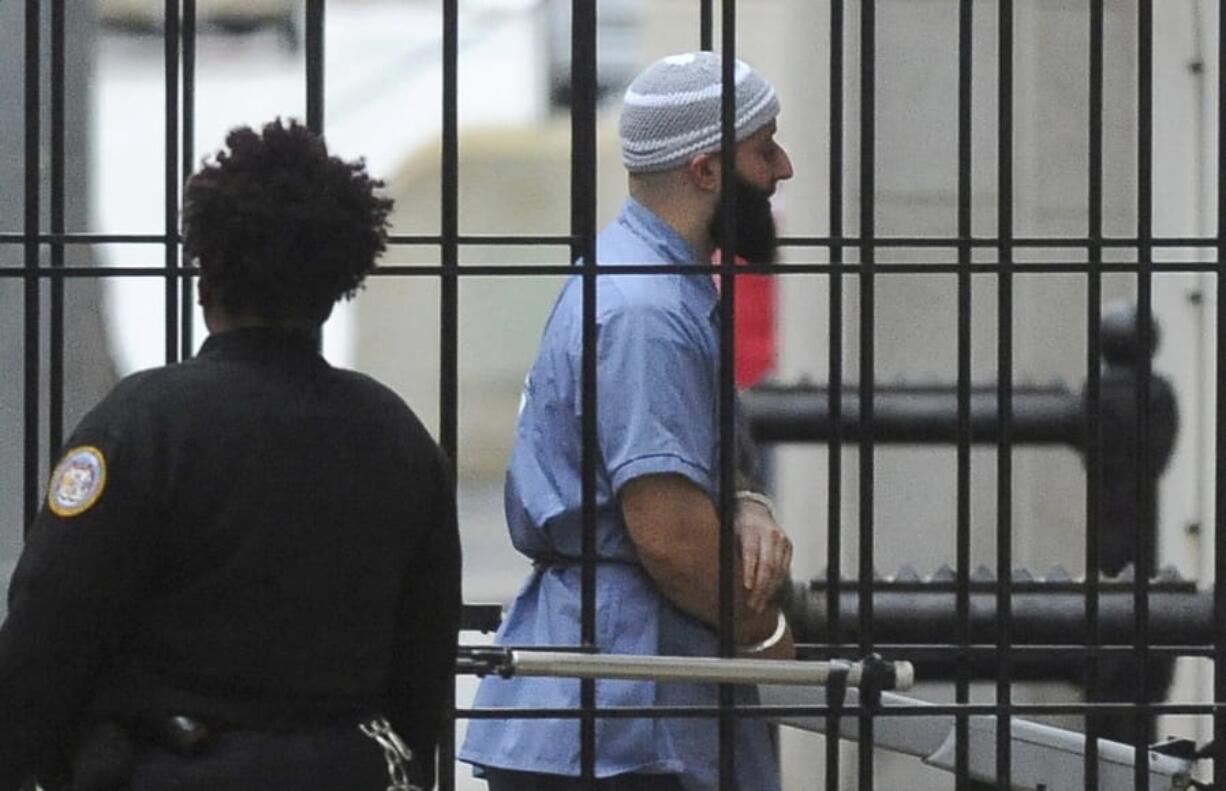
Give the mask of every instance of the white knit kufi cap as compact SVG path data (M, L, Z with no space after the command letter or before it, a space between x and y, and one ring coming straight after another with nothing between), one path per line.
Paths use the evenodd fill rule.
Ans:
M683 165L695 156L721 149L721 55L709 51L666 56L643 71L627 88L619 126L623 164L629 172L665 171ZM738 58L735 63L735 138L738 142L755 133L778 115L779 105L773 85Z

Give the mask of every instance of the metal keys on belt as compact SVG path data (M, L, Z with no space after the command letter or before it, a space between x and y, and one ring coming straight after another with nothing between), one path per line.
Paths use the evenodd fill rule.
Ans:
M382 747L388 770L390 783L386 791L424 791L421 787L410 783L408 776L408 765L413 759L413 753L402 741L384 717L378 717L359 724L359 729Z

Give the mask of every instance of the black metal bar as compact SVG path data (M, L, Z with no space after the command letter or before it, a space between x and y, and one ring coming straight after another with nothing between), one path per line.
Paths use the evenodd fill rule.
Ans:
M1134 655L1132 642L1130 637L1126 642L1116 644L1106 643L1089 650L1083 644L1055 645L1040 643L1032 645L1015 644L1012 649L1013 657L1034 660L1052 655L1079 661L1087 657L1103 659L1132 659ZM957 669L950 666L964 649L955 641L919 643L896 643L879 639L875 644L880 653L889 655L891 659L924 662L939 660L948 668L947 677L952 678ZM835 647L823 642L811 643L800 641L797 645L798 658L806 659L842 658L852 660L858 659L859 655L854 645ZM1151 657L1171 659L1182 657L1212 658L1214 649L1210 642L1196 645L1151 645ZM996 647L994 642L969 644L964 651L972 660L996 659ZM1076 673L1068 673L1070 683L1077 683L1079 679ZM990 672L985 678L995 676L994 660ZM1122 703L1129 705L1128 701L1100 701L1104 703ZM917 672L917 677L927 680L931 677Z
M860 167L859 224L862 243L859 249L859 340L860 344L859 365L862 386L859 391L860 441L858 460L859 486L859 649L866 656L873 652L872 570L874 563L874 488L875 288L875 181L876 141L875 134L876 0L864 0L861 4L860 35ZM861 789L874 788L873 755L873 718L862 714L858 720L858 776Z
M195 152L194 146L197 33L197 0L183 0L182 14L182 98L181 159L180 183L185 184L193 172ZM190 359L194 350L194 295L193 280L190 276L182 278L179 284L180 294L180 346L179 353L180 359Z
M1006 269L1014 275L1086 274L1086 262L1009 263L978 263L963 265L955 263L913 264L880 263L874 263L874 273L880 275L955 274L968 269L973 274L999 274ZM738 274L856 274L861 267L858 263L802 263L778 265L742 264L738 266ZM511 265L465 264L460 267L460 274L490 275L543 274L565 274L568 270L565 264ZM718 266L693 268L680 264L667 264L665 269L652 269L651 264L635 265L603 265L600 272L612 271L615 266L619 274L656 274L661 273L699 275L718 271ZM1216 273L1223 265L1216 262L1185 262L1181 264L1154 264L1149 271L1171 274L1178 273ZM1104 263L1101 268L1102 273L1135 274L1140 268L1137 263ZM402 274L428 271L426 266L380 267L373 275ZM4 276L4 270L0 269L0 276Z
M1153 113L1153 15L1152 0L1138 0L1138 121L1137 184L1138 262L1140 266L1137 276L1138 329L1142 339L1142 348L1149 348L1152 331L1152 275L1148 268L1154 254L1147 240L1152 235L1153 145L1152 123ZM1137 747L1134 777L1137 791L1149 791L1149 754L1146 748L1150 735L1150 717L1145 708L1150 702L1148 648L1150 634L1148 570L1155 551L1153 531L1138 525L1135 551L1137 573L1135 579L1135 646L1137 654L1135 688L1135 700L1138 706L1133 744ZM1148 475L1150 436L1149 402L1150 398L1151 362L1149 354L1138 359L1136 428L1139 462L1136 468L1136 493L1138 514L1151 514L1154 494Z
M325 0L305 0L305 50L307 127L317 134L322 134L325 122L324 75L324 32Z
M571 235L577 240L572 249L572 258L582 260L583 312L582 327L582 516L581 641L584 648L596 645L596 522L597 516L596 479L599 462L599 449L597 441L597 411L599 407L597 384L597 267L595 242L596 228L596 140L597 20L595 4L581 0L572 0L572 86ZM584 678L581 683L580 774L588 788L595 789L596 739L596 681Z
M700 50L709 51L713 50L714 30L714 17L713 8L714 0L700 0Z
M972 247L963 242L958 249L958 262L963 265L957 276L958 301L957 316L957 370L956 550L956 580L955 609L958 626L958 644L964 648L970 644L970 598L969 589L971 554L970 512L971 508L971 419L972 281L968 265L972 262ZM973 234L973 70L974 48L972 0L959 0L958 120L958 190L957 235L968 240ZM955 720L955 775L956 791L969 791L969 718L959 715ZM964 651L958 657L954 699L959 703L970 703L970 664Z
M1089 249L1092 244L1105 249L1135 249L1140 241L1134 237L1017 237L1008 242L1016 249ZM914 248L948 248L954 251L964 244L978 250L997 248L999 239L986 237L937 237L881 237L873 239L873 245L879 249ZM160 244L167 241L163 234L39 233L39 243L62 242L66 244ZM461 234L460 245L522 245L561 246L575 243L568 234ZM835 245L850 249L865 243L860 237L790 237L784 235L778 239L781 248L828 248ZM1155 249L1191 248L1217 251L1215 237L1153 237L1147 241ZM395 233L386 238L392 245L440 245L441 239L438 234ZM1176 267L1192 265L1200 268L1191 271L1208 271L1213 261L1155 261L1156 267L1172 267L1172 271L1182 271ZM27 237L25 233L0 233L0 244L24 244ZM791 271L792 264L759 264L759 266ZM1015 265L1022 267L1041 267L1045 262L1035 261ZM1075 261L1077 269L1071 271L1086 272L1086 261ZM937 262L949 266L948 273L958 272L950 262ZM913 262L912 267L920 266L923 262ZM1121 262L1120 266L1138 266Z
M721 168L720 213L724 233L720 255L720 271L719 454L719 622L718 636L720 657L735 656L734 611L734 561L736 548L734 528L735 500L735 377L736 207L735 194L736 172L736 86L735 82L736 30L736 0L724 0L721 5ZM719 719L719 783L721 791L733 791L737 787L735 768L735 719L730 714ZM719 701L722 710L729 710L735 702L733 685L720 684Z
M65 228L65 96L66 65L64 3L52 2L50 9L51 112L50 117L50 229L52 233L63 233ZM64 280L55 278L50 284L48 449L52 455L61 447L63 440L65 375L64 366ZM50 247L50 263L52 268L64 267L64 245L53 243Z
M1084 248L1093 243L1099 243L1105 247L1127 249L1136 247L1139 240L1135 237L1105 236L1100 239L1070 236L1017 236L1009 241L1014 248ZM941 247L954 249L965 242L978 249L992 249L998 246L999 241L996 237L973 236L969 238L933 235L921 237L901 236L882 236L873 240L878 248L915 247L928 248ZM780 245L785 247L828 246L836 242L847 246L861 245L864 241L854 236L846 236L837 239L827 236L814 236L799 235L780 237ZM1153 238L1149 240L1155 247L1168 248L1186 247L1209 248L1215 247L1215 237L1183 237L1167 236Z
M891 706L884 712L879 706L847 705L841 711L845 716L910 717L929 718L935 716L965 714L969 716L987 715L994 716L997 712L996 704L926 704L913 707ZM623 719L643 717L709 719L717 718L722 714L719 706L619 706L602 708L598 714L600 719ZM1070 704L1017 704L1011 707L1012 715L1031 717L1063 715L1083 716L1088 712L1105 715L1131 715L1135 708L1129 703ZM579 716L578 710L567 708L495 708L459 709L456 716L473 719L572 719ZM787 716L823 716L830 712L829 706L788 706L739 704L731 713L738 718L782 717ZM1154 704L1151 711L1156 714L1189 716L1226 714L1226 704Z
M1013 231L1013 0L1001 0L999 8L998 143L998 256L1003 266L998 278L998 394L1000 434L997 447L997 603L999 664L996 680L996 700L1000 725L997 730L996 749L996 775L998 788L1008 788L1011 774L1010 707L1012 702L1011 661L1011 592L1010 575L1012 564L1012 442L1013 295L1011 266L1013 253L1010 241Z
M842 560L842 417L844 354L843 277L841 271L832 271L829 280L828 322L829 342L828 381L832 382L829 405L833 428L827 451L827 565L829 577L836 579L841 578ZM830 115L828 130L829 140L829 228L832 238L840 238L844 231L844 149L845 9L843 0L831 0L830 74L829 89ZM837 791L840 780L840 748L838 739L826 739L825 744L825 783L827 791ZM831 643L841 643L840 592L839 586L830 586L826 601ZM844 249L839 243L830 247L830 261L840 263L844 262ZM838 722L832 718L827 727L830 733L838 733Z
M308 129L317 135L323 136L325 123L325 0L305 0L305 33L304 37L305 49L306 115ZM315 333L316 347L322 351L324 330L320 326Z
M164 250L165 279L164 300L165 335L164 342L166 363L175 363L179 351L177 335L179 308L179 284L177 274L179 262L179 245L174 240L178 232L178 195L180 182L178 153L179 135L179 57L180 11L178 0L164 0L165 15L163 36L164 56L164 230L167 239Z
M459 236L458 161L458 0L443 0L442 140L440 193L441 199L440 348L440 444L454 467L458 450L458 240Z
M1214 459L1226 459L1226 319L1220 306L1226 305L1226 277L1216 276L1215 345L1216 380L1214 390ZM1226 42L1226 14L1218 13L1217 108L1217 192L1217 207L1226 206L1226 81L1219 76L1226 73L1226 49L1219 42ZM1213 702L1226 704L1226 584L1215 585L1215 633L1213 660ZM1226 582L1226 499L1217 495L1214 499L1214 580ZM1226 708L1214 711L1212 722L1213 746L1212 755L1215 767L1226 767ZM1218 210L1215 241L1219 260L1226 260L1226 215ZM1226 492L1226 465L1216 463L1214 469L1214 492Z
M1086 570L1100 568L1099 541L1102 511L1101 504L1103 469L1101 403L1101 366L1102 362L1101 319L1102 284L1100 266L1103 257L1101 243L1092 242L1088 249L1087 304L1087 360L1084 461L1086 472L1086 529L1085 546ZM1103 120L1104 98L1104 0L1091 0L1089 41L1088 212L1087 236L1092 240L1103 234ZM1087 715L1085 722L1087 740L1084 767L1086 791L1095 791L1099 786L1098 741L1102 726L1097 718ZM1088 573L1085 597L1087 648L1092 649L1101 643L1098 575ZM1087 656L1083 682L1086 701L1097 701L1100 680L1099 664L1096 656Z
M564 276L572 272L568 264L540 263L536 264L462 264L457 267L457 275L479 277ZM91 278L166 277L166 267L96 267L66 266L61 269L43 268L32 276L40 279ZM935 265L918 270L914 266L880 263L873 264L875 275L955 274L968 268L972 274L998 274L1006 268L1003 264L980 264L962 265L954 263ZM756 274L823 275L856 273L861 265L857 263L836 264L821 263L817 264L789 264L781 267L746 264L738 266L739 274ZM710 275L719 271L717 266L670 264L652 264L598 265L597 272L601 274L613 272L628 275L680 274L691 276ZM369 275L376 278L410 276L438 277L442 264L382 265ZM1029 276L1051 274L1086 274L1085 262L1054 265L1013 264L1009 268L1014 275ZM1156 273L1216 273L1222 266L1215 262L1202 262L1175 267L1153 265L1149 270ZM1139 265L1104 263L1099 269L1104 274L1136 274ZM29 275L19 267L0 267L0 279L23 279ZM179 277L199 276L198 267L180 266L174 270ZM159 235L156 243L165 244L166 236ZM39 244L48 243L39 236Z
M164 234L121 234L75 233L66 232L64 233L38 233L33 238L40 244L88 245L101 244L164 244L168 237ZM0 244L24 244L28 237L23 233L0 233Z
M39 493L39 390L41 374L40 343L40 282L38 278L40 247L37 239L40 226L40 168L41 110L40 79L41 21L38 0L25 0L24 137L24 264L22 272L24 279L24 320L25 342L24 391L24 474L23 487L24 529L28 530L37 512Z
M458 330L459 284L456 270L458 263L459 211L458 73L459 31L458 0L443 0L442 58L442 137L440 194L441 198L440 234L441 238L440 317L439 442L450 465L451 479L456 480L458 452L459 342ZM448 691L445 716L448 727L443 728L439 744L438 773L439 787L445 791L455 789L455 730L454 725L455 687L453 682Z

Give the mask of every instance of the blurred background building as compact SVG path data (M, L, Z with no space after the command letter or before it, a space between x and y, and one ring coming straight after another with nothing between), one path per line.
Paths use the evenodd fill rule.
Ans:
M569 0L459 0L460 232L476 234L569 232ZM100 0L70 5L68 34L66 225L69 231L155 235L164 231L164 79L160 0ZM364 156L397 200L394 233L439 233L442 99L441 4L432 0L329 0L326 21L326 135L341 156ZM490 277L460 278L459 487L468 601L507 601L529 568L504 537L500 489L523 379L561 278ZM954 0L877 0L875 225L879 236L957 236L958 3ZM1088 213L1089 4L1076 0L1015 3L1014 87L1014 235L1084 237ZM1208 586L1213 583L1215 275L1166 273L1155 277L1153 306L1163 334L1154 367L1174 383L1181 420L1177 447L1160 489L1159 561ZM1154 232L1158 236L1204 236L1216 233L1217 4L1206 0L1172 0L1154 6ZM794 159L797 176L779 194L785 236L829 235L829 0L739 0L737 52L776 82L783 104L779 137ZM193 162L216 150L234 125L305 113L301 2L200 0ZM439 285L433 276L378 277L326 327L325 353L334 364L356 367L394 386L432 428L439 423ZM66 427L120 375L164 362L165 285L158 277L69 280L66 290ZM928 573L955 558L955 450L884 447L877 449L874 497L877 567L887 576L904 563ZM665 54L699 47L699 10L694 0L601 0L598 60L603 96L598 119L598 213L602 224L615 214L626 192L615 139L620 90L637 69ZM879 381L955 382L957 286L954 275L900 274L878 276L875 297L876 376ZM1080 457L1065 450L1015 450L1012 509L1015 563L1039 573L1058 563L1076 576L1084 573L1085 473ZM1086 378L1086 276L1044 273L1015 278L1014 378L1017 383L1062 383L1077 392ZM1104 225L1108 236L1137 235L1137 0L1109 0L1107 8L1104 122ZM6 580L21 544L24 290L20 278L0 278L0 536L0 578ZM822 446L788 446L775 452L776 487L783 522L796 543L795 578L816 576L826 567L827 454ZM825 381L829 350L829 287L824 274L779 276L775 381ZM973 186L975 236L997 234L997 3L975 3ZM23 4L0 2L0 233L21 231L23 213ZM859 4L847 4L844 228L858 228ZM972 564L995 565L995 449L972 453ZM996 382L997 278L974 277L972 371L977 382ZM166 255L158 244L68 246L69 265L157 267ZM879 756L880 788L953 788L953 778L907 759ZM784 733L787 788L811 788L822 770L816 738ZM461 263L564 263L564 247L462 247ZM857 449L849 444L843 469L844 569L856 568ZM1211 701L1210 664L1180 659L1173 700ZM846 382L857 382L859 295L852 277L845 281ZM881 249L879 262L954 262L954 248ZM1014 701L1070 700L1079 691L1062 685L1020 684ZM1085 249L1018 249L1020 262L1085 261ZM438 263L436 246L395 246L385 264ZM1136 276L1119 273L1104 279L1105 303L1135 300ZM1206 737L1205 725L1191 718L1165 718L1159 732ZM824 248L784 249L784 262L825 262ZM20 245L0 245L0 267L22 266ZM927 685L919 697L952 700L948 685ZM1187 260L1194 253L1158 250L1161 260ZM850 745L846 788L855 786ZM461 680L460 705L472 687ZM988 684L974 698L992 700Z

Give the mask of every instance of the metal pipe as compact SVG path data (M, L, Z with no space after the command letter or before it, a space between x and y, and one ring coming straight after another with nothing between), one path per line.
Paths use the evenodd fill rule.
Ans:
M872 403L875 442L918 444L952 444L958 441L958 399L956 387L942 385L920 386L875 384ZM798 387L758 387L742 394L742 403L757 442L771 443L823 441L834 434L830 388L818 384ZM1080 448L1084 422L1081 397L1063 386L1013 388L1012 440L1019 444L1062 444ZM972 388L970 395L970 441L978 443L995 442L1000 433L997 392L995 386ZM857 442L861 440L859 387L842 385L840 432L846 441Z
M835 661L827 662L757 659L729 659L709 657L684 657L511 650L508 669L512 676L555 676L576 678L669 681L700 683L823 685L831 679L832 671L845 670L848 687L860 687L878 671L873 665L883 666L887 671L880 679L885 682L881 688L906 690L915 682L914 668L910 662L880 662L876 663Z
M948 587L944 590L873 591L874 635L877 642L895 644L956 643L959 635L955 591ZM1020 645L1083 645L1086 608L1084 588L1059 591L1017 590L1016 583L1010 600L1012 619L1008 633L1011 642ZM1215 637L1213 591L1169 590L1154 586L1149 589L1149 637L1152 645L1211 646ZM824 643L831 641L825 587L813 589L804 584L796 584L784 605L797 642ZM1130 589L1100 590L1098 612L1100 644L1133 644L1135 599ZM993 643L1002 633L997 619L995 590L972 590L969 603L969 639L970 643ZM845 632L856 629L855 614L859 605L859 591L847 587L840 598L842 638L855 639Z

